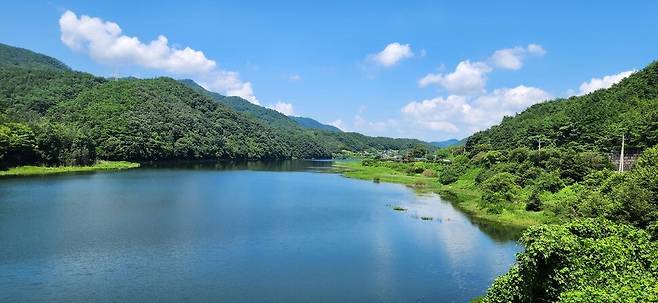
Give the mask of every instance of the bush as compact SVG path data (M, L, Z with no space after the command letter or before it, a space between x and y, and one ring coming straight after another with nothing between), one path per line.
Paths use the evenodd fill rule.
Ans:
M493 204L514 203L518 201L518 197L521 189L516 183L516 176L506 172L496 174L484 181L482 185L483 194L482 201L488 204Z
M525 251L518 254L516 263L508 273L496 279L482 302L500 302L654 302L658 301L658 244L651 241L649 235L645 232L626 225L617 225L605 219L585 219L562 225L544 225L530 228L519 241L525 246Z
M541 201L539 192L537 190L533 190L526 205L526 210L529 211L538 211L542 210L542 203Z
M542 191L548 191L554 193L562 189L565 185L563 181L558 173L554 172L546 173L548 172L542 172L534 181L534 185L537 190Z
M437 172L431 169L426 169L422 172L422 176L427 177L437 177Z
M450 165L445 167L439 175L439 182L444 185L450 184L456 182L460 176L461 172L458 167L457 167Z

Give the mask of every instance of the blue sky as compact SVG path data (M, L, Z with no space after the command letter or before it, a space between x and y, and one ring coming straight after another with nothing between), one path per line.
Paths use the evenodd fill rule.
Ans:
M503 115L513 114L542 99L575 95L608 86L658 58L658 1L597 2L553 1L538 4L527 1L460 1L456 3L439 3L435 1L344 1L272 1L196 2L165 1L13 1L4 4L0 14L0 42L27 48L56 57L75 69L105 76L113 75L147 77L167 75L177 78L192 78L221 93L242 95L265 106L335 124L347 130L369 134L437 140L463 137L500 121ZM120 27L120 32L113 31L110 21ZM152 44L161 35L168 40ZM84 19L83 15L98 19Z

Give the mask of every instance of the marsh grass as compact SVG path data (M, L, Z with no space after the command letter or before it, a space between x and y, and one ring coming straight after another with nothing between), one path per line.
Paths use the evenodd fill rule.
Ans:
M0 171L0 177L5 176L25 176L44 175L78 172L85 172L109 170L120 170L140 167L140 163L135 163L124 161L99 161L95 164L90 166L60 166L56 167L36 166L23 166L11 168L4 171Z
M358 162L337 162L333 165L346 177L365 180L373 180L377 177L381 182L396 183L407 185L419 193L437 193L445 200L450 202L458 209L465 213L473 220L480 222L492 223L513 228L525 229L530 226L546 223L553 223L558 219L542 211L538 212L529 212L524 209L505 209L499 214L492 214L481 208L480 203L482 193L476 186L475 179L481 170L477 168L472 168L467 171L455 182L448 185L444 185L438 182L437 178L426 177L421 174L410 175L387 167L377 166L364 166Z

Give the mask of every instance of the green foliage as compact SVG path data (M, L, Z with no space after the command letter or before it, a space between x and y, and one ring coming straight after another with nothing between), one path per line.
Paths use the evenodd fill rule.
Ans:
M422 173L423 176L426 177L437 177L437 172L435 170L431 169L424 169L424 171Z
M58 60L29 50L15 47L0 43L0 65L3 65L2 68L14 66L19 66L37 69L60 70L70 70L70 68Z
M116 160L233 159L328 158L333 154L344 151L406 150L418 145L429 146L418 140L363 136L359 134L306 128L290 118L276 111L255 105L239 97L227 97L207 91L190 80L177 81L166 78L144 80L129 78L111 81L84 73L72 71L55 59L23 49L0 45L0 125L0 166L10 166L34 163L53 165L83 165L94 162L96 158ZM20 146L16 136L33 140ZM7 123L20 123L20 126Z
M326 131L333 132L342 132L340 129L336 127L331 125L323 124L313 119L305 117L301 117L292 116L288 117L293 120L299 124L301 126L308 129L313 129Z
M6 123L0 126L0 158L2 161L0 165L6 167L28 163L33 163L37 158L37 147L34 133L28 125L21 123Z
M501 207L504 207L511 203L515 203L519 201L519 197L521 189L516 183L517 176L507 172L502 172L494 175L486 180L480 185L483 192L482 201L483 206L493 212L500 212Z
M439 182L445 185L453 183L459 179L459 177L463 175L469 167L470 162L468 158L462 155L460 155L451 159L448 165L443 168L439 175Z
M618 151L622 133L626 134L628 148L642 150L658 144L658 62L654 62L642 70L635 73L609 89L595 91L587 95L555 100L534 105L514 117L505 119L501 124L470 136L466 144L466 149L473 154L490 150L493 145L497 149L506 150L521 147L536 149L541 138L542 147L580 147L586 150L606 152Z
M651 241L647 233L626 225L618 225L604 219L589 219L572 222L564 225L546 225L530 228L520 240L526 250L518 255L516 263L508 273L498 278L491 287L482 302L647 302L654 302L658 300L658 244Z
M569 218L592 217L604 217L614 221L627 223L642 228L648 228L654 226L658 220L658 160L658 147L654 147L645 151L639 158L631 171L623 174L606 171L593 172L586 177L583 182L569 186L552 195L546 195L543 199L547 209L556 214Z
M289 117L277 111L256 105L242 98L233 96L224 96L220 94L208 91L191 80L180 80L179 82L196 91L233 110L253 118L272 128L276 135L290 142L295 142L300 145L311 144L320 146L333 154L345 151L360 152L374 150L408 150L420 145L430 150L434 150L429 144L413 139L403 139L380 137L369 137L361 134L337 131L333 128L323 127L312 122L307 118Z

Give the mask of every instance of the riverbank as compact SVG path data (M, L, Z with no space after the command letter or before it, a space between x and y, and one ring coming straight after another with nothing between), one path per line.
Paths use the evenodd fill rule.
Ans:
M0 171L0 177L11 176L22 176L45 175L66 173L79 172L104 171L105 170L120 170L140 167L140 164L126 161L99 161L95 164L90 166L60 166L56 167L36 166L23 166L11 168L4 171Z
M471 169L452 184L446 185L439 183L436 177L426 177L419 174L410 175L387 167L375 166L365 166L358 162L339 162L334 163L334 168L346 177L365 180L372 180L376 182L383 182L403 184L408 186L419 192L431 192L437 194L474 219L506 226L523 229L535 225L553 222L555 219L542 212L529 212L522 209L505 209L499 214L492 214L479 207L482 192L475 186L475 178L478 173L478 169Z

